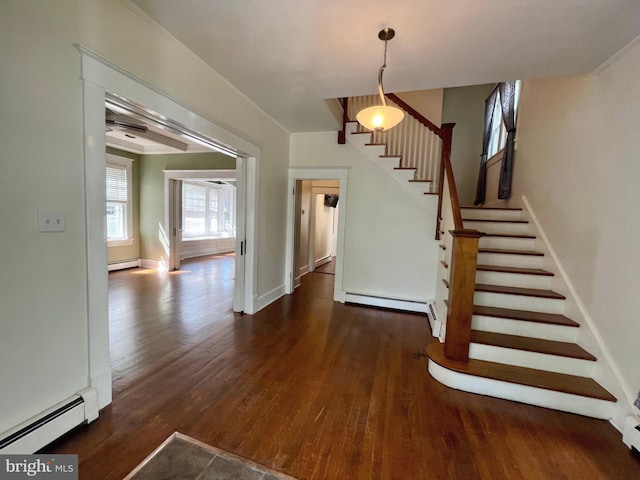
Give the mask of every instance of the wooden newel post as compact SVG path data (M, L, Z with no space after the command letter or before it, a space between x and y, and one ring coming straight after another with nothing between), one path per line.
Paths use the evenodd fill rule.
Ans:
M442 140L440 168L439 172L438 187L438 206L436 224L436 230L435 239L440 240L441 221L444 183L445 175L445 161L450 160L452 145L452 136L455 123L446 123L441 126L439 135Z
M478 248L479 239L483 234L475 230L463 230L450 230L453 237L450 269L448 307L447 312L445 346L445 355L448 359L467 362L469 358L469 347L471 331L471 321L473 313L473 307Z

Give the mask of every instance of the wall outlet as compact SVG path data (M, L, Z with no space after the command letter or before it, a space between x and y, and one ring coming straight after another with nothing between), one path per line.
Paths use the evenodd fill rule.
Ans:
M637 397L634 403L635 406L639 409L640 409L640 392L639 392Z
M66 226L65 213L55 212L38 212L38 232L66 232Z

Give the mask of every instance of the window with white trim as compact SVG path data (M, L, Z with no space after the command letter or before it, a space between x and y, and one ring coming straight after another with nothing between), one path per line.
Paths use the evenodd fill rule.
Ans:
M491 158L503 149L506 145L507 133L505 125L503 120L500 93L498 91L493 114L491 128L491 132L487 154L487 158ZM515 101L516 123L517 125L517 116L520 92L521 85L521 81L516 81L515 94Z
M107 238L109 246L126 245L133 242L132 234L132 161L128 159L111 155L107 155L106 174L106 216Z
M182 235L184 239L229 236L235 236L235 187L223 182L202 182L184 181L182 189L182 215L183 231Z

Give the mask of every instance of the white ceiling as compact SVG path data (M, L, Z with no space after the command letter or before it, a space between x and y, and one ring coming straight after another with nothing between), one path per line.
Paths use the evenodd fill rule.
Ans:
M256 0L130 0L291 132L332 130L337 125L322 99L376 93L377 70L382 63L384 45L376 36L381 27L390 26L396 30L396 36L390 43L384 81L386 92L394 92L490 83L504 80L532 78L591 72L640 34L640 0Z
M106 145L126 151L138 154L150 155L188 153L202 153L216 151L214 148L178 131L165 127L131 111L112 103L107 102L105 105L107 118L105 135ZM107 122L111 115L115 115L119 123L115 124ZM127 124L146 128L146 132L131 128L127 128Z

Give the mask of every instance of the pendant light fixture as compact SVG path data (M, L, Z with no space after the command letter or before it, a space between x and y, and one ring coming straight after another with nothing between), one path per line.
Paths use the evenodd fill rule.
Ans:
M385 42L384 57L383 65L380 67L378 75L378 88L382 105L369 107L362 110L356 115L357 121L365 128L379 132L385 131L397 125L404 117L404 112L396 107L387 106L383 89L382 78L384 69L386 68L387 42L395 37L395 31L391 28L385 28L378 33L378 38Z

